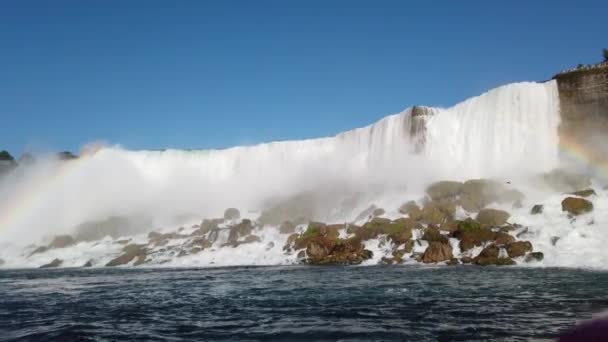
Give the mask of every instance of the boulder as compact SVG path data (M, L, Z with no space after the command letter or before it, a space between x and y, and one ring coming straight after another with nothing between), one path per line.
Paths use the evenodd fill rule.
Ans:
M296 226L295 224L290 221L284 221L279 227L279 232L282 234L291 234L295 232Z
M535 215L540 214L542 213L544 209L544 205L540 204L537 204L533 206L530 212L531 215Z
M507 233L503 232L496 232L494 238L496 245L501 246L515 241L515 238L511 235Z
M47 264L40 266L40 268L55 268L61 266L63 262L61 259L54 259L54 260Z
M35 254L38 254L46 252L48 249L48 247L44 246L40 246L36 248L29 254L28 258Z
M234 208L229 208L225 210L223 217L226 220L235 220L240 218L240 212L238 209Z
M355 219L355 222L367 219L371 217L372 217L374 212L377 208L376 206L372 204L367 208L362 211Z
M593 195L597 195L597 194L594 189L587 189L585 190L576 191L569 194L581 197L589 197Z
M530 263L528 262L542 261L544 258L544 254L541 252L532 252L528 254L527 254L524 260L525 262Z
M210 220L208 219L204 219L201 224L199 228L194 231L191 235L194 236L202 236L207 234L213 230L215 230L219 229L219 225L224 222L224 219L214 219Z
M479 223L483 225L498 226L505 224L510 216L508 212L502 210L492 209L481 209L477 215L476 219Z
M429 244L422 257L422 263L434 263L446 261L452 259L453 255L452 254L452 247L448 244L434 241Z
M190 237L187 235L183 235L175 232L167 233L150 232L148 235L149 242L157 246L163 246L167 244L170 240L177 239L182 239Z
M441 225L448 221L452 219L456 209L455 205L453 203L443 202L441 203L432 201L425 204L422 210L422 216L421 221L427 224Z
M442 199L446 199L453 198L461 194L463 187L463 183L454 181L442 181L431 184L426 190L427 193L432 200L437 201Z
M504 192L504 188L502 184L496 181L487 179L476 179L465 181L462 188L461 205L464 203L469 208L462 208L470 212L476 212L492 202L499 201L500 195Z
M532 251L532 244L528 241L516 241L514 242L508 243L506 246L506 250L509 257L514 258L523 256L528 252Z
M93 262L92 260L88 260L82 267L89 268L87 267L91 267L93 266Z
M385 210L381 208L379 208L375 209L372 213L373 218L374 217L383 216L385 214Z
M403 243L412 238L412 227L414 223L411 219L401 219L394 221L387 219L379 218L375 218L368 222L354 233L356 237L363 241L376 238L380 235L388 235L389 238L398 244Z
M58 235L60 236L55 236L55 237L49 245L48 247L51 248L64 248L74 244L75 241L72 236L68 235Z
M261 242L262 240L259 236L255 235L250 235L246 237L245 238L244 240L239 242L239 245L246 244Z
M483 266L492 265L512 265L516 263L512 259L503 257L500 256L500 248L494 244L491 244L483 249L478 256L473 259L473 263L477 265Z
M424 231L423 237L422 235L422 240L425 240L429 242L439 242L444 244L448 244L449 242L448 238L446 236L442 235L438 228L429 228Z
M593 203L583 198L575 197L568 197L562 201L562 211L566 211L572 215L579 215L593 211Z
M400 206L398 210L401 214L405 215L409 215L409 214L412 209L420 209L420 208L415 201L408 201Z
M469 218L463 221L459 221L458 225L458 229L453 233L454 237L461 239L459 244L460 248L463 252L468 250L476 246L481 246L486 242L494 240L496 233L489 228L481 227L480 223Z
M547 185L557 191L562 192L568 192L577 191L587 189L591 186L590 176L585 175L574 172L561 169L556 169L552 171L542 175L542 178Z
M253 227L252 221L248 219L244 219L238 224L230 227L228 240L228 244L233 244L237 242L237 240L241 238L251 234Z
M143 245L129 244L123 248L123 254L112 260L105 265L111 267L115 266L124 265L136 259L134 265L135 266L139 265L145 262L147 256L147 252Z

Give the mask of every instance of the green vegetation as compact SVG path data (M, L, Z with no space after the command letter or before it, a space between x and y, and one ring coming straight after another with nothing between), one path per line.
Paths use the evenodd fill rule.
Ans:
M14 159L11 154L7 151L6 150L2 150L1 152L0 150L0 160L14 160Z

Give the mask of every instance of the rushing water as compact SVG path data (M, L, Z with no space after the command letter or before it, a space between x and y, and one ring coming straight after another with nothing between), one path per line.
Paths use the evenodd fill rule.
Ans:
M0 340L146 340L268 340L440 340L551 339L571 328L579 321L608 308L608 272L553 268L409 267L295 267L201 268L199 269L76 269L0 271Z

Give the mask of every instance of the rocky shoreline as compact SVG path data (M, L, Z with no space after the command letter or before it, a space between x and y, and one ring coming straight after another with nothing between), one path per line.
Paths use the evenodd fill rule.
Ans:
M461 264L505 266L542 261L545 255L527 240L528 227L510 221L511 215L508 211L495 208L508 206L521 209L525 195L508 184L488 179L475 179L463 182L453 181L441 181L428 185L425 199L407 201L398 207L400 218L387 218L385 209L371 205L360 213L355 221L340 224L319 222L297 216L295 220L286 220L279 224L263 223L261 219L270 217L275 208L262 212L258 220L244 219L236 208L227 209L222 218L203 220L200 224L187 228L182 227L170 232L149 232L144 240L126 237L120 227L127 225L127 221L120 218L111 218L102 222L82 224L74 234L55 236L49 244L41 246L31 246L22 251L27 259L47 252L72 247L83 242L93 243L110 238L115 249L114 256L108 261L89 259L82 267L98 266L147 265L162 264L170 260L157 257L161 255L173 258L193 257L205 250L233 249L252 244L265 244L266 251L274 248L276 243L281 243L282 253L295 263L311 265L357 265L375 260L382 264L409 264L413 263L455 265ZM543 182L564 194L560 209L574 220L594 210L591 199L596 195L588 177L559 170L542 175ZM272 242L265 241L261 236L268 229L277 229L279 238ZM48 268L64 266L64 260L56 258L37 267ZM529 209L530 215L543 214L544 205L540 202ZM385 250L384 256L374 258L374 250ZM552 237L552 245L560 238Z

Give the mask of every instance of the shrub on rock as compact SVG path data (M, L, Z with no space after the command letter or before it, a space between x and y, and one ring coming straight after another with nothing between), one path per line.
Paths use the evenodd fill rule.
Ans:
M572 215L579 215L593 211L593 203L583 198L575 197L568 197L562 201L562 211L566 211Z

